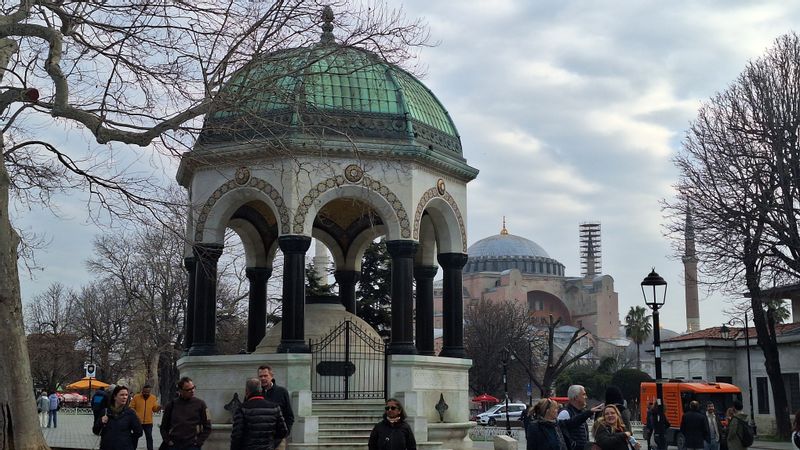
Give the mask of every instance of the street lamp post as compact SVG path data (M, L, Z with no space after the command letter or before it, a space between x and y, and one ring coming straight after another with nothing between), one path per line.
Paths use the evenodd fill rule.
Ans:
M507 435L511 436L511 431L509 415L508 383L507 382L507 368L509 360L510 354L509 349L504 346L501 352L502 372L503 383L505 403L506 427Z
M757 432L756 424L754 418L753 388L752 387L752 373L751 366L750 347L748 322L748 310L745 310L744 315L743 329L745 337L746 354L747 362L748 383L749 395L750 417L750 426L752 427L754 436ZM730 335L730 331L724 323L720 330L723 339L729 339ZM733 318L729 320L728 324L732 325L741 319ZM734 347L736 344L736 337L734 337Z
M659 417L656 419L660 421L664 413L660 340L659 310L665 303L667 287L667 282L655 272L654 268L641 283L641 287L645 303L653 312L652 316L653 320L653 339L656 386L656 403ZM657 447L662 450L665 446L664 428L659 426L654 429ZM652 294L648 295L651 290Z

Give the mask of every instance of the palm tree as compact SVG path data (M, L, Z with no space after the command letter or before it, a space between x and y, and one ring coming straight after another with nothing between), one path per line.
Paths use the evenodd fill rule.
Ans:
M645 341L652 331L652 325L650 321L651 315L647 314L647 310L642 306L632 306L626 316L625 321L626 336L636 343L637 349L637 369L641 370L640 351L640 345Z

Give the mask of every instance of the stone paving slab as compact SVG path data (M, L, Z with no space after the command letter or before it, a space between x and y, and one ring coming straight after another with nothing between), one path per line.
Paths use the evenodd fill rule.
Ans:
M71 414L60 412L58 418L59 428L42 428L46 442L51 448L60 449L93 450L98 448L99 437L91 433L92 421L92 415ZM779 442L756 440L750 449L773 450L794 450L791 442ZM158 428L161 418L159 414L154 417L155 422L153 431L154 445L155 450L162 443ZM484 442L474 441L473 448L477 450L486 450L493 449L492 441ZM137 450L146 450L146 444L143 436L139 441ZM525 450L525 443L524 438L518 443L519 450ZM677 450L677 447L669 447L669 450Z
M95 436L91 430L94 418L90 415L78 415L59 412L57 428L42 428L45 439L48 445L52 448L77 449L84 450L97 449L99 446L99 436ZM158 430L161 417L159 415L154 418L154 424L153 437L155 450L161 443L161 437ZM146 442L143 435L139 440L137 449L146 450Z

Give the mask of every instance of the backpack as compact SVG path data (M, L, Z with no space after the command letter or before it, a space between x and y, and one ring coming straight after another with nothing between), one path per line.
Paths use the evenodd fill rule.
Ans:
M750 447L754 442L754 435L751 427L745 421L738 417L734 417L741 423L739 437L742 446L746 447Z

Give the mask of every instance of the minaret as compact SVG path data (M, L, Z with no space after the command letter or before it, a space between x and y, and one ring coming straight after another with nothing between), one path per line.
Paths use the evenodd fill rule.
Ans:
M691 209L691 205L687 203L687 209L685 227L685 246L684 255L682 259L684 266L684 274L685 294L686 310L687 332L691 333L700 329L699 299L698 288L698 278L697 261L695 246L695 237Z
M329 265L329 259L326 247L318 239L315 243L315 255L313 258L313 264L315 272L322 285L327 285L329 275L327 270Z

